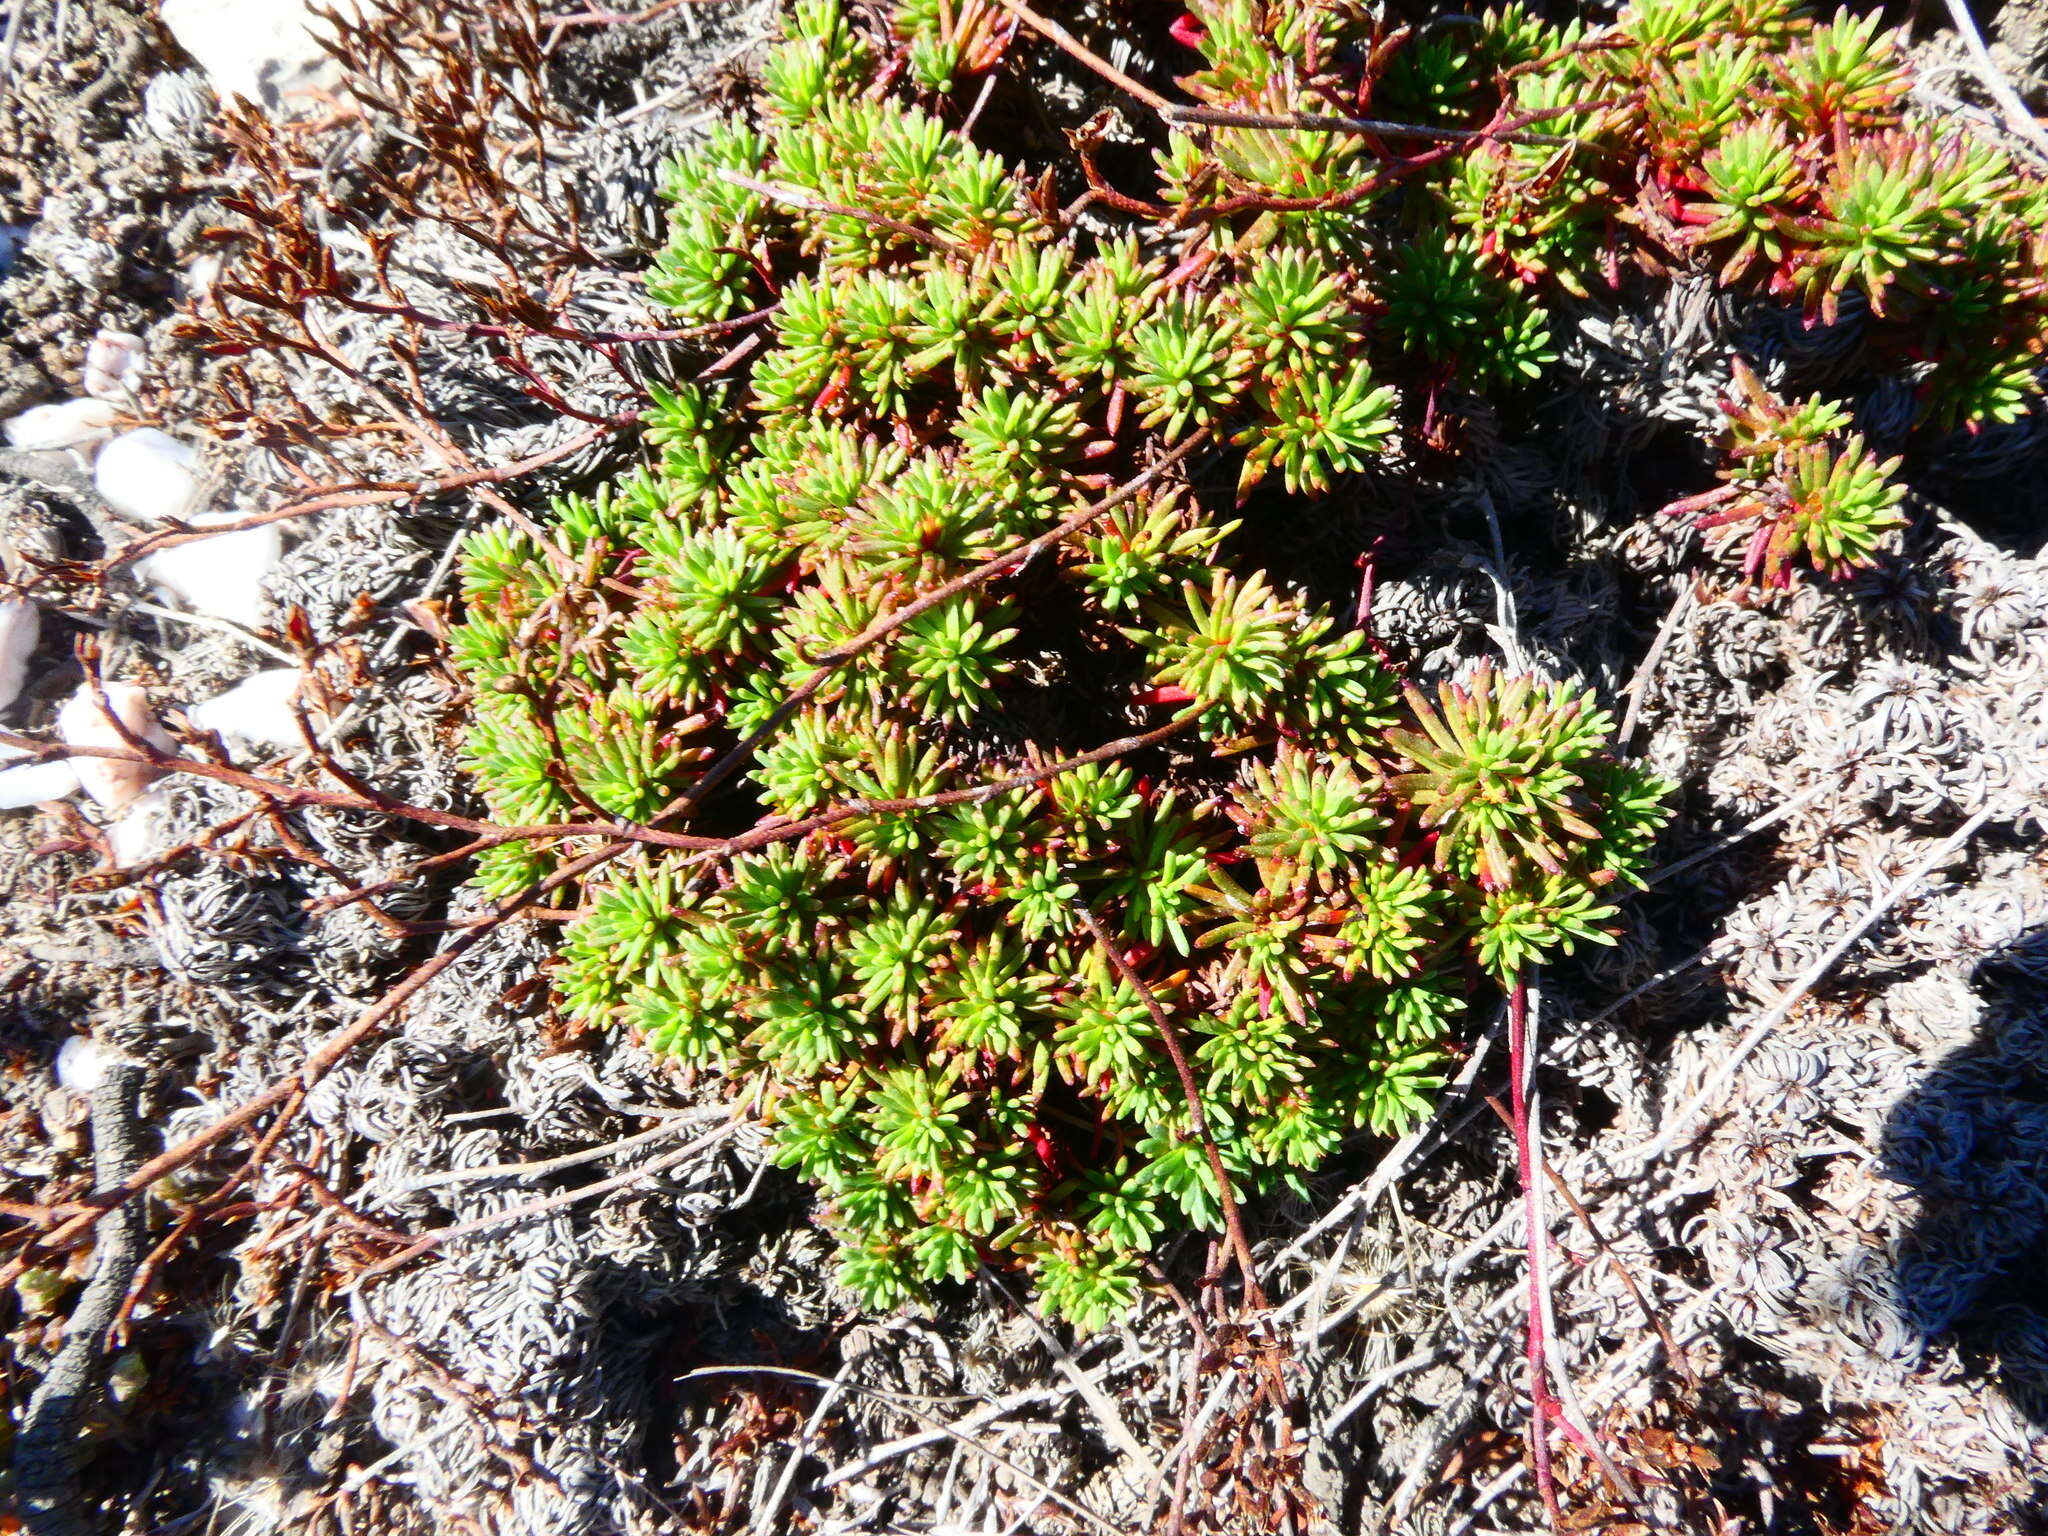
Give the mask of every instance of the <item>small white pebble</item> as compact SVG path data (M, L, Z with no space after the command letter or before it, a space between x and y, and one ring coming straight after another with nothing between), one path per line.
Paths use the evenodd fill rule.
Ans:
M55 1076L59 1085L76 1094L90 1096L104 1077L113 1053L110 1048L89 1036L75 1034L65 1040L58 1053L55 1065Z
M177 277L178 297L188 303L200 303L210 295L226 267L225 259L217 254L209 252L196 257Z
M82 787L100 806L118 811L130 804L160 775L158 770L142 762L80 757L70 759ZM58 732L68 746L133 750L88 688L82 688L58 711ZM175 744L160 726L143 689L133 684L110 682L103 688L113 713L130 734L167 754L175 754Z
M223 98L239 96L252 105L276 107L284 93L332 76L335 68L318 43L310 0L165 0L159 9L162 22L179 44L201 66L216 93ZM339 7L346 14L354 12L352 5Z
M194 726L228 738L256 745L290 748L303 745L291 702L305 676L298 668L282 668L257 673L225 692L190 708L186 713Z
M19 697L26 682L28 665L40 639L40 618L36 603L24 598L0 600L0 711L8 710Z
M189 608L254 629L262 626L267 604L265 582L277 569L282 557L282 536L276 524L267 524L169 546L151 553L135 563L135 575ZM190 518L194 528L234 520L233 513Z
M131 402L140 383L146 362L145 345L141 337L124 331L104 329L95 335L87 349L83 373L83 386L87 395L99 400L120 403Z
M74 763L67 758L42 762L23 763L13 767L0 768L0 810L11 810L65 799L77 792L80 786ZM19 749L0 746L0 763L25 755Z
M171 786L160 784L137 796L106 829L110 853L116 867L126 869L146 864L168 850L174 842L172 831L175 805Z
M23 452L87 449L112 437L117 411L111 403L101 399L76 398L35 406L6 421L4 430L10 447Z
M95 484L102 498L116 511L147 523L156 523L187 516L199 498L200 482L197 451L156 428L138 428L115 437L101 448L95 464Z

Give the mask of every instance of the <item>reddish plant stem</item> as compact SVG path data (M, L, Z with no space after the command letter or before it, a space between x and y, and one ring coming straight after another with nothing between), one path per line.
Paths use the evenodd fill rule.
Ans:
M1149 987L1136 972L1092 909L1078 899L1073 907L1120 978L1133 989L1147 1008L1175 1069L1190 1116L1190 1128L1203 1147L1217 1185L1218 1195L1234 1260L1242 1274L1246 1303L1256 1310L1265 1310L1269 1304L1261 1288L1232 1187L1218 1147L1207 1125L1196 1082L1177 1029Z
M563 1491L560 1481L512 1444L508 1431L525 1440L534 1436L519 1407L456 1376L443 1363L411 1341L385 1328L362 1308L354 1308L351 1315L357 1327L409 1364L435 1395L470 1418L485 1449L522 1481L537 1480L553 1488L559 1497Z
M719 179L795 210L851 218L884 229L929 248L963 254L963 249L958 243L936 232L853 205L838 203L818 198L797 189L779 186L726 168L717 172Z
M282 810L314 806L386 815L473 835L475 853L505 842L590 836L692 851L717 851L729 845L726 841L608 822L577 822L506 827L453 813L374 795L357 794L284 783L220 764L168 754L147 747L142 751L40 743L0 729L0 745L23 750L22 762L77 758L145 763L163 772L178 772L209 779L260 795Z
M656 19L678 8L690 0L658 0L644 11L632 12L593 9L540 18L542 24L555 29L566 29L575 27L617 25L640 25Z
M1547 1237L1540 1224L1535 1155L1526 1091L1527 1045L1527 983L1518 974L1509 993L1509 1104L1523 1199L1528 1264L1528 1310L1526 1360L1531 1401L1530 1448L1538 1489L1552 1533L1563 1529L1548 1440L1550 1399L1543 1322L1543 1246Z
M134 1308L140 1303L164 1263L183 1243L204 1216L220 1209L210 1203L204 1206L194 1206L182 1212L170 1231L149 1253L138 1268L118 1309L108 1338L115 1348L125 1348L130 1338L129 1326Z
M67 1217L93 1208L75 1200L65 1200L46 1204L0 1201L0 1216L27 1223L47 1226Z
M1160 743L1194 724L1202 711L1190 710L1149 731L1120 738L1064 760L1032 768L986 783L922 796L847 802L798 821L769 822L725 840L678 839L693 855L684 862L690 867L797 840L860 816L905 814L979 802ZM307 909L318 913L367 899L517 836L611 835L624 839L632 829L600 827L573 828L532 827L484 836L458 849L425 860L385 880L326 898ZM470 920L406 925L408 934L452 932L496 922L495 915ZM572 920L582 913L529 907L524 915L541 920Z
M203 1200L187 1209L171 1233L151 1251L133 1278L119 1308L110 1335L121 1346L128 1342L131 1313L148 1291L161 1267L190 1231L207 1219L218 1215L230 1206L232 1196L245 1184L253 1185L254 1177L275 1150L277 1144L303 1100L303 1093L295 1093L286 1103L283 1111L259 1140L242 1168Z
M340 294L329 294L330 301L357 313L395 318L426 328L471 339L499 339L518 340L533 336L594 347L697 340L730 333L771 317L780 306L774 305L726 320L683 328L622 331L587 331L559 324L527 326L482 322L470 322L433 315L408 303L368 300Z
M800 839L859 816L903 814L983 801L1017 789L1033 786L1072 770L1124 756L1163 741L1196 723L1200 710L1185 712L1153 730L1124 737L1064 760L1029 769L983 784L916 797L846 802L801 820L765 823L726 840L675 837L674 844L696 854L688 863L694 865ZM420 861L391 877L310 903L306 910L317 915L360 901L366 901L434 871L461 862L500 843L522 838L586 835L626 836L629 829L600 826L577 829L531 827L484 835L456 849ZM469 923L412 925L412 932L452 931ZM529 908L530 918L557 915Z
M419 500L479 486L503 484L575 454L596 441L639 420L644 412L633 410L622 413L558 445L508 465L460 471L406 485L383 482L367 482L201 528L186 526L168 528L143 536L108 556L99 569L110 571L166 547L336 509Z
M1392 655L1377 634L1374 618L1379 562L1385 535L1376 535L1358 560L1361 577L1354 618L1354 627L1364 631L1366 644L1378 660L1393 666Z
M1565 1202L1644 1316L1646 1322L1658 1335L1670 1359L1692 1385L1698 1386L1699 1378L1686 1352L1671 1333L1660 1311L1652 1305L1628 1267L1600 1229L1592 1214L1546 1158L1540 1159L1541 1168L1549 1184ZM1511 1134L1514 1122L1510 1112L1497 1096L1487 1095L1484 1101Z
M1083 45L1064 27L1034 11L1020 0L998 0L1002 5L1032 30L1089 69L1133 98L1164 116L1173 105L1162 95L1132 78Z
M313 1196L316 1203L362 1234L393 1244L401 1244L410 1240L410 1235L377 1223L353 1207L310 1170L295 1162L287 1161L282 1166L283 1171L292 1176L297 1186Z
M1124 737L1056 763L1031 768L988 783L925 795L888 800L862 800L846 803L800 821L758 827L699 854L693 863L714 857L727 857L802 837L862 815L901 814L982 801L1021 788L1032 786L1074 769L1110 760L1161 742L1193 725L1202 711L1187 711L1153 730Z
M1383 168L1341 192L1313 197L1289 197L1251 190L1214 204L1190 207L1189 215L1213 220L1247 212L1329 212L1351 207L1374 195L1397 180L1434 166L1475 143L1475 139L1444 144L1408 157L1386 156ZM1616 105L1608 101L1576 102L1508 117L1497 114L1495 120L1474 132L1476 140L1497 140L1543 121L1560 116Z
M1019 0L998 0L1018 19L1085 67L1153 111L1169 126L1217 126L1286 131L1304 128L1375 136L1447 140L1440 149L1406 159L1389 157L1390 172L1368 178L1357 187L1323 198L1284 198L1248 194L1190 212L1210 219L1252 209L1263 211L1305 211L1343 208L1377 192L1395 174L1408 174L1437 163L1455 149L1490 140L1570 146L1575 139L1526 133L1534 123L1611 104L1606 102L1572 103L1506 118L1497 113L1495 121L1479 129L1445 130L1385 121L1306 113L1255 114L1174 102L1120 70L1077 40L1069 31ZM1090 179L1090 192L1115 206L1150 209Z
M1177 210L1130 196L1111 186L1101 172L1098 163L1100 140L1095 134L1083 130L1072 137L1088 185L1083 197L1067 210L1066 215L1070 220L1090 201L1099 202L1127 215L1162 222L1176 218Z
M1648 1322L1666 1346L1671 1358L1695 1384L1697 1379L1661 1317L1652 1308L1611 1246L1607 1244L1588 1212L1539 1148L1536 1162L1551 1187L1557 1191L1580 1220L1593 1243L1643 1311ZM1583 1433L1564 1405L1554 1394L1546 1400L1546 1408L1556 1429L1598 1467L1616 1497L1633 1511L1637 1509L1634 1486L1597 1438L1590 1421ZM1495 1095L1487 1095L1484 1101L1511 1132L1514 1117Z
M443 869L464 863L498 844L481 837L449 851L416 861L395 875L336 894L316 899L305 904L304 909L310 916L322 916L358 902L368 902L381 895Z
M1496 130L1431 127L1384 120L1302 112L1267 114L1191 105L1169 105L1160 112L1169 124L1225 127L1280 131L1316 131L1443 142L1455 145L1487 140L1547 146L1568 146L1578 142L1568 137L1529 133L1508 127Z

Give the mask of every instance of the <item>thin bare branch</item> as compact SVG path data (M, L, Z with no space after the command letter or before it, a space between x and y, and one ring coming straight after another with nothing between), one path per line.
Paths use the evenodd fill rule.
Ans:
M763 181L727 168L721 168L716 173L719 179L794 210L852 218L892 232L912 241L935 249L964 254L963 246L936 231L892 218L871 210L821 199L799 189Z
M1457 144L1491 141L1547 146L1571 146L1582 142L1569 137L1531 133L1514 129L1495 130L1433 127L1386 120L1304 112L1254 113L1195 105L1169 104L1159 109L1163 119L1173 126L1206 126L1279 131L1322 131Z
M1239 1208L1219 1148L1209 1129L1200 1100L1199 1090L1176 1027L1144 980L1140 978L1100 919L1086 903L1076 900L1072 906L1121 980L1130 986L1146 1007L1174 1066L1189 1114L1191 1132L1203 1147L1217 1185L1217 1191L1233 1256L1241 1274L1248 1306L1263 1311L1268 1305L1242 1224Z
M1973 70L1979 81L1998 104L2011 131L2026 143L2034 154L2048 164L2048 133L2038 121L1993 59L1965 0L1946 0L1946 9L1972 60Z
M1090 50L1061 25L1041 15L1019 0L998 0L1001 4L1027 26L1102 78L1162 116L1172 109L1173 104L1164 96L1132 78Z
M407 1248L362 1270L349 1284L352 1291L369 1281L399 1268L418 1257L460 1239L509 1226L538 1215L544 1215L632 1185L698 1155L732 1136L743 1122L754 1101L751 1096L732 1109L729 1119L692 1141L624 1172L563 1192L530 1200L507 1209L419 1235Z
M1125 1532L1016 1464L955 1428L910 1406L899 1394L848 1382L847 1389L885 1404L939 1434L952 1439L1006 1471L1044 1498L1107 1536L1129 1536ZM779 1377L829 1389L834 1385L833 1378L792 1367L768 1365L717 1365L695 1368L674 1379L677 1386L690 1381L732 1376L763 1375Z
M99 568L108 572L164 548L337 509L424 500L480 486L502 485L578 453L599 440L638 421L644 413L636 409L615 416L555 446L504 466L466 470L408 484L372 482L332 490L235 519L225 519L200 528L180 523L136 539L106 557Z
M316 1047L297 1071L277 1079L235 1109L151 1159L120 1183L79 1202L88 1208L51 1230L0 1270L0 1285L11 1285L25 1267L29 1250L59 1251L86 1235L108 1211L121 1207L170 1174L194 1162L212 1148L314 1086L358 1046L378 1033L425 987L495 930L479 926L460 935L444 950L412 970L378 1000ZM514 917L548 893L574 881L623 850L626 845L614 843L567 866L515 896L500 902L494 910L500 921Z
M467 851L475 853L506 842L595 837L694 851L723 849L727 842L626 824L583 822L504 826L375 794L328 790L270 779L231 766L156 751L144 743L141 751L40 742L0 729L0 744L21 751L20 762L84 758L146 764L165 773L182 773L215 781L261 796L280 810L314 806L390 816L474 835ZM431 868L451 860L455 855L439 855L424 862Z
M694 1124L717 1118L723 1110L700 1110L672 1116L656 1127L603 1144L554 1157L529 1161L450 1169L409 1179L397 1188L398 1195L455 1185L504 1179L524 1183L562 1170L619 1156L629 1151L676 1136Z

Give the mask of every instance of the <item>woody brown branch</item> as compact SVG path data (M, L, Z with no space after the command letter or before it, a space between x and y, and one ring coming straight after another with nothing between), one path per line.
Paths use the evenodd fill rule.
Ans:
M1077 900L1074 909L1121 980L1130 986L1147 1009L1174 1068L1190 1116L1190 1132L1202 1146L1214 1178L1232 1254L1239 1269L1247 1305L1263 1311L1268 1304L1258 1278L1229 1176L1201 1105L1199 1090L1177 1029L1151 989L1138 974L1090 906Z
M406 484L387 481L362 482L260 512L195 528L182 523L142 537L109 555L99 567L108 572L164 548L337 509L425 500L484 485L496 486L511 482L576 454L606 436L640 421L645 412L638 409L622 412L560 444L507 465L451 473Z

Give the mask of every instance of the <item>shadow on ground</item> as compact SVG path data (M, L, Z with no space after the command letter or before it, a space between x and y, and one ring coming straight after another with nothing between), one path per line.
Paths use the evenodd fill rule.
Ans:
M1901 1320L1932 1350L1951 1349L1995 1379L2036 1428L2048 1432L2048 926L2037 928L1980 966L1971 979L1985 1004L1976 1039L1941 1063L1894 1111L1883 1142L1884 1172L1918 1194L1921 1212L1899 1246L1894 1279Z

